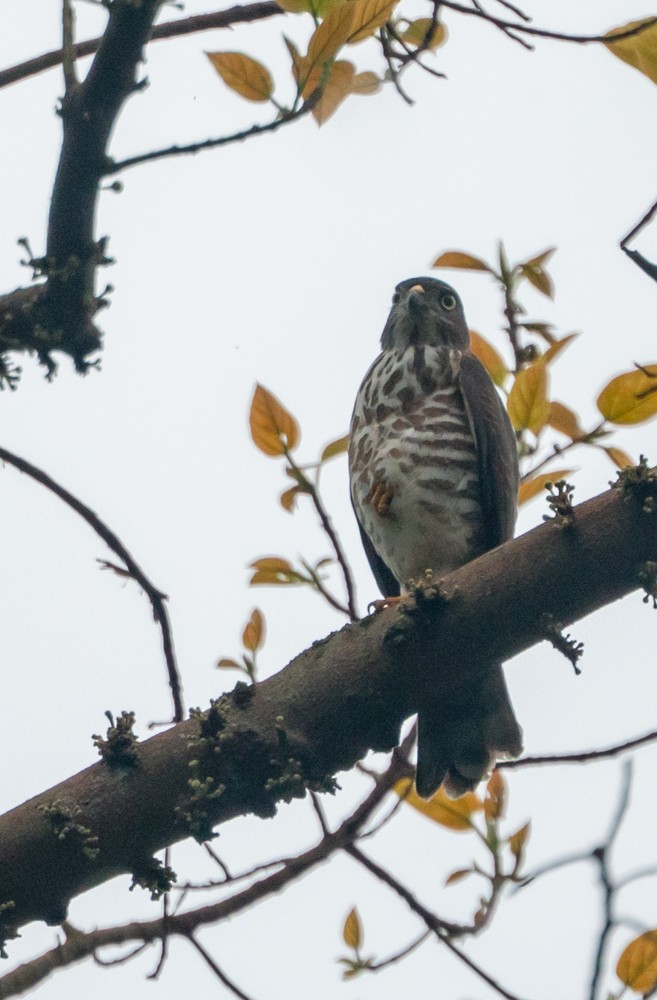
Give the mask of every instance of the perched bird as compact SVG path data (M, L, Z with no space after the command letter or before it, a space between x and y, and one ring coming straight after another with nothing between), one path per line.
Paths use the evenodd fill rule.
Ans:
M397 285L381 341L382 351L368 371L359 389L352 418L349 456L351 496L367 558L383 596L396 597L431 572L438 579L512 537L516 516L518 461L515 437L505 409L486 370L470 350L470 338L460 298L449 285L432 277L411 278ZM454 797L474 788L501 756L516 756L522 751L522 735L512 709L500 664L493 663L475 691L459 706L438 702L420 712L416 788L421 797L430 797L441 784Z

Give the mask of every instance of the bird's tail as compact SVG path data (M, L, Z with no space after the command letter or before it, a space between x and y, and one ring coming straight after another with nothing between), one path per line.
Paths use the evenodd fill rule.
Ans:
M416 778L416 790L421 797L430 798L442 784L450 797L457 797L475 788L492 769L498 758L517 757L522 751L522 732L512 709L501 664L493 664L471 692L456 702L446 703L419 714L418 756Z

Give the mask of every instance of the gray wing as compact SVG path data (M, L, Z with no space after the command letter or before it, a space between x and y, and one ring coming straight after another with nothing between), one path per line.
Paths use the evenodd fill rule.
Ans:
M487 548L493 548L512 538L517 514L517 497L519 481L519 471L516 438L505 408L490 377L481 363L472 353L463 353L460 366L459 383L471 429L476 440L482 505L487 536Z

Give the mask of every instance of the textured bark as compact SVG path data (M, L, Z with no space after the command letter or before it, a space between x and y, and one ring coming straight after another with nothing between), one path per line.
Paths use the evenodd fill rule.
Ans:
M101 761L0 818L0 903L14 902L0 919L15 928L33 919L61 922L71 897L122 872L146 873L152 853L189 835L207 836L210 826L249 812L264 816L274 815L275 802L304 794L307 787L329 788L331 775L354 765L369 749L388 749L397 742L400 724L428 698L457 702L459 690L477 683L482 663L508 659L546 637L546 616L565 626L639 587L642 565L657 558L656 480L650 479L639 489L613 489L579 506L565 522L557 518L467 565L442 583L314 644L271 679L223 697L208 714L187 721L139 745L137 766L113 766ZM58 839L64 812L71 814L71 831ZM94 836L97 858L84 854Z

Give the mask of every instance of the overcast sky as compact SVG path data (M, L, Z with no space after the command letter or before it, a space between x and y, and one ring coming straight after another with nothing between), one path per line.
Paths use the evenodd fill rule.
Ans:
M596 421L595 398L613 373L656 360L655 286L618 250L618 242L657 197L657 88L602 48L544 42L531 54L482 23L445 12L450 38L434 59L447 81L414 72L405 79L416 105L409 109L392 90L348 101L320 131L310 119L231 148L136 168L123 175L124 190L101 197L98 234L110 234L112 307L99 318L106 335L101 371L80 379L65 358L53 385L28 358L18 393L4 393L1 444L42 467L104 517L169 599L187 706L203 705L238 679L213 669L217 657L239 654L242 625L256 603L268 618L262 673L276 672L295 654L342 623L312 592L246 588L248 561L269 554L317 559L329 552L307 505L291 517L276 502L285 484L281 465L255 451L246 419L254 382L261 381L279 396L302 423L301 461L311 461L327 441L346 432L356 390L376 351L395 283L427 272L439 251L460 247L490 260L501 237L514 261L556 244L554 304L529 289L524 299L531 315L582 335L554 369L554 397L579 409L586 427ZM97 567L108 550L75 515L40 487L8 468L1 472L3 691L0 715L4 760L1 806L8 809L95 761L90 735L105 728L104 710L135 709L139 735L171 713L158 635L143 593ZM339 933L345 914L357 903L366 927L365 954L386 958L421 930L404 905L340 857L239 920L204 931L202 939L228 974L256 1000L306 1000L308 995L355 1000L439 996L444 1000L490 997L489 990L433 943L385 973L343 984L334 958L346 952ZM586 646L581 678L545 643L509 664L506 674L528 752L563 752L620 741L655 727L654 617L636 594L573 627ZM213 72L203 50L244 50L270 66L282 101L290 98L289 61L281 35L307 39L305 20L288 18L151 45L145 70L151 85L125 107L110 150L118 158L167 145L227 134L268 118L268 110L232 95ZM467 951L514 993L532 1000L585 996L600 905L592 870L571 868L506 902L491 931ZM16 240L27 235L37 256L43 251L49 195L58 154L61 74L52 71L0 92L4 141L0 169L1 264L3 292L29 280ZM594 845L603 835L618 800L619 762L572 771L557 768L513 774L508 833L532 816L529 866ZM443 915L466 919L478 907L475 884L441 890L445 874L470 862L475 845L406 812L367 848ZM223 989L183 942L175 942L158 986L144 979L156 962L156 952L108 972L89 963L59 974L35 993L50 1000L73 996L175 997L184 989ZM273 822L249 819L226 825L216 848L235 870L315 842L319 832L308 803L295 803ZM59 46L59 5L53 0L1 0L0 67ZM597 33L655 11L647 0L556 0L524 4L542 27ZM633 809L618 846L619 872L655 862L654 751L646 749L635 761ZM349 505L344 458L322 476L327 501L356 573L361 611L376 594ZM74 902L70 918L85 929L158 913L120 879ZM464 301L469 322L507 354L497 291L484 276L448 272ZM579 451L572 457L578 501L604 490L615 471L605 456ZM626 889L621 911L649 928L657 925L653 878ZM34 924L11 947L10 967L52 945L57 932ZM657 459L655 424L616 434L617 446ZM185 878L208 873L202 850L187 845L174 851L173 867ZM344 775L344 793L326 806L336 820L368 785ZM80 39L101 31L103 11L77 2ZM539 524L544 508L538 500L522 511L519 532ZM353 49L360 68L380 68L373 46ZM654 230L637 245L657 260ZM611 947L615 961L630 932L620 930ZM185 15L212 9L190 0ZM411 1L408 11L425 15L426 5Z

